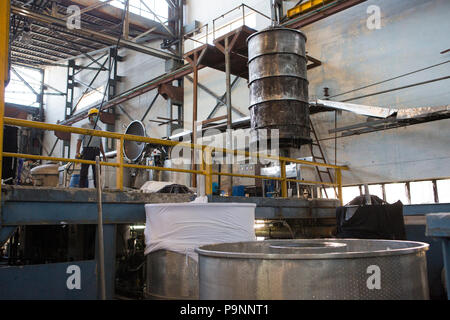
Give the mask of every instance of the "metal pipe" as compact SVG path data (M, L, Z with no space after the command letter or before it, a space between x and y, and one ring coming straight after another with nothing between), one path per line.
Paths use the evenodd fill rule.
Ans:
M283 198L287 198L287 190L286 171L286 162L284 161L280 161L280 174L282 179L281 182L281 195Z
M227 149L231 149L232 143L232 131L231 133L232 125L232 119L231 84L231 77L230 54L229 39L227 35L224 40L225 69L226 75L226 95L227 117ZM233 173L232 158L229 153L227 159L228 164L227 168L229 173ZM229 195L232 195L233 178L230 175L229 180Z
M338 195L337 195L340 202L341 206L343 205L343 201L342 186L342 176L341 169L337 169L336 172L336 181L338 189Z
M98 259L100 283L100 292L101 300L106 300L105 274L104 265L104 244L103 229L102 206L102 196L101 177L100 170L101 168L99 155L96 158L96 176L97 200L98 218L97 222L98 244Z
M68 162L81 163L95 165L96 163L95 161L78 159L63 158L57 157L44 156L25 154L19 153L15 153L3 152L3 157L10 157L21 158L39 160L45 160L57 162L61 161L62 162ZM105 162L101 162L102 165L113 166L118 166L118 164Z

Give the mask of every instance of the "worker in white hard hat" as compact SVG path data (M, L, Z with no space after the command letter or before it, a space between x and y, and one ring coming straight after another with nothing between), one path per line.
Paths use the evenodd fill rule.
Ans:
M93 136L80 134L78 138L76 150L76 158L86 160L90 160L95 161L97 156L101 153L103 157L104 161L106 161L106 158L102 142L102 137L97 136ZM102 129L96 124L97 119L96 119L99 115L99 110L96 108L91 108L88 113L89 122L82 125L81 128L87 129L100 130ZM81 166L80 177L80 181L79 186L82 188L88 188L88 174L89 164L84 164L84 162ZM95 165L92 165L92 168L94 180L94 185L97 186L96 175L96 169ZM82 144L84 149L80 155L80 150Z

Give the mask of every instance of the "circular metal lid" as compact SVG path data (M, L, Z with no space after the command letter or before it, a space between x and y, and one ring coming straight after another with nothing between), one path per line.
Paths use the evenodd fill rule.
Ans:
M283 240L275 240L244 242L226 243L207 245L194 249L201 256L223 258L254 259L283 260L287 259L292 260L327 259L343 259L401 255L408 254L416 254L427 251L429 247L428 243L408 241L384 240L348 239L298 239L289 241Z
M139 159L145 149L146 143L144 142L125 140L123 146L124 156L125 154L126 158L133 162ZM135 135L140 136L146 137L144 124L138 120L133 120L128 126L125 132L125 134Z

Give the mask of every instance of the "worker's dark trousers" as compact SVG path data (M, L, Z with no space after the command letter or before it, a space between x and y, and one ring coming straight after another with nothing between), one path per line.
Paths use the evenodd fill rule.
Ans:
M83 147L82 159L85 160L91 160L95 161L97 156L101 155L100 154L100 149L96 147L85 147L84 149ZM80 178L80 188L87 188L88 186L88 170L90 165L82 163L81 165ZM96 177L96 166L92 165L93 174L95 187L97 186Z

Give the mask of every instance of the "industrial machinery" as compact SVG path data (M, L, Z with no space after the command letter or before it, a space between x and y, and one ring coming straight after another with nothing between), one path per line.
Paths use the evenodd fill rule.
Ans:
M272 27L253 34L247 39L248 47L249 82L251 127L253 135L251 142L255 143L264 137L265 132L258 129L267 129L268 141L274 129L278 130L280 148L298 148L302 145L310 142L308 91L308 83L306 75L306 66L307 62L305 50L306 37L301 31L277 27Z
M199 256L199 291L200 299L236 300L271 299L295 300L299 299L342 300L362 299L367 300L390 299L429 299L426 255L429 245L421 242L402 241L349 239L341 240L319 240L273 240L261 242L245 242L207 245L197 249Z

